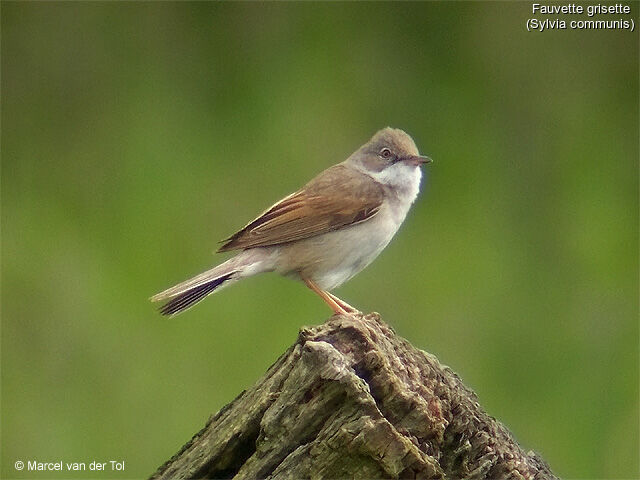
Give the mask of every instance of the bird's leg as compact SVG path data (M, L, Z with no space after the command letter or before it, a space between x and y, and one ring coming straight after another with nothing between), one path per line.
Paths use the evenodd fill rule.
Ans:
M333 301L334 301L339 305L346 311L349 313L357 313L357 314L361 313L359 310L352 306L347 303L331 293L327 291L326 293L331 297Z
M333 311L337 314L347 315L351 313L341 306L334 298L331 294L319 288L317 284L311 280L303 278L304 283L313 291L325 301Z

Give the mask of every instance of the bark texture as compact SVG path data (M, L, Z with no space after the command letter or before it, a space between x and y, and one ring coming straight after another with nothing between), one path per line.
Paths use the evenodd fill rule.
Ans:
M364 316L334 316L325 324L301 330L297 341L285 352L256 384L210 418L207 425L153 475L152 479L218 478L249 479L372 479L376 478L475 479L556 479L546 464L535 452L524 452L504 426L484 412L475 396L451 369L440 364L434 356L417 349L401 338L374 313Z

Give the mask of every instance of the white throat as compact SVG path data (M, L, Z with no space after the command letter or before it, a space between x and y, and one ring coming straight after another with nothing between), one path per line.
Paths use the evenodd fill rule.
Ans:
M386 189L402 203L406 203L408 208L414 202L419 192L421 178L422 172L420 167L408 164L404 162L399 162L390 166L379 172L365 171L365 173L387 188Z

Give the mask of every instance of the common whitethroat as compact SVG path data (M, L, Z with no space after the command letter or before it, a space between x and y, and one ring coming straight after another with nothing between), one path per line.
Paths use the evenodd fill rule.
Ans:
M217 266L151 297L152 301L167 301L159 311L165 315L175 315L189 308L210 294L241 279L265 272L273 272L302 281L325 301L335 313L346 314L358 311L329 292L344 283L371 263L388 244L404 220L411 205L418 195L422 173L420 166L431 162L431 158L420 155L412 138L402 130L388 127L379 131L367 142L344 161L323 171L301 189L282 199L236 233L224 241L218 252L240 250L237 255Z

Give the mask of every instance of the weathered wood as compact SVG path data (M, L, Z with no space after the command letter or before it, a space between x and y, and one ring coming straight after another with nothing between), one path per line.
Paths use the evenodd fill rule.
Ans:
M556 479L542 459L533 452L524 452L506 428L483 411L474 395L448 367L441 365L434 356L417 349L401 338L375 314L363 316L334 316L326 324L301 330L297 341L276 362L256 384L218 412L177 454L158 469L151 479L222 478L247 479L371 479L375 478L492 479Z

